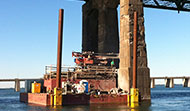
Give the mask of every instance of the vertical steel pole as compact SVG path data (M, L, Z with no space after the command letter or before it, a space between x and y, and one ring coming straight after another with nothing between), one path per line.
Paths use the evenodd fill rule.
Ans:
M138 13L136 12L134 12L134 28L133 32L134 30L134 35L133 40L134 38L133 43L133 88L137 88L137 31L138 17Z
M61 68L62 54L62 43L63 29L63 15L64 11L65 10L61 9L59 11L59 19L58 34L58 42L57 57L57 66L56 81L56 86L57 88L61 88Z

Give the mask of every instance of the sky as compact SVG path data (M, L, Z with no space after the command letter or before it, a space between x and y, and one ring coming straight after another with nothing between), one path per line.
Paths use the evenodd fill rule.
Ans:
M73 59L71 56L71 51L81 51L82 41L82 6L84 2L72 0L0 0L0 79L11 78L36 78L43 77L45 70L46 65L56 64L57 45L58 25L58 10L63 7L64 11L64 15L63 56L62 64L72 66L74 65ZM161 10L159 9L144 8L145 18L145 32L148 56L148 66L150 69L150 73L151 77L158 76L190 76L190 70L189 66L190 60L190 32L189 28L190 24L189 20L190 18L190 13L184 12L179 13L176 11Z

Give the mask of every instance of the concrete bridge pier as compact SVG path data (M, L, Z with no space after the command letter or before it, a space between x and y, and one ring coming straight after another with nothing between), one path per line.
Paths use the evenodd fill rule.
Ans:
M151 88L155 88L155 79L152 78L151 81Z
M172 78L166 78L165 81L165 87L168 88L174 88L174 79Z
M183 81L183 87L190 87L190 78L184 78Z
M146 44L145 39L145 31L144 20L143 1L141 0L120 0L120 49L119 54L120 62L119 66L118 83L119 87L126 91L130 92L130 88L131 88L133 84L132 85L133 76L132 78L133 60L133 46L134 22L134 12L138 12L138 16L137 39L137 87L139 90L141 97L142 100L149 100L151 99L150 92L150 86L151 81L150 76L150 71L148 67L147 56Z
M20 81L17 77L15 80L15 91L18 92L20 91Z

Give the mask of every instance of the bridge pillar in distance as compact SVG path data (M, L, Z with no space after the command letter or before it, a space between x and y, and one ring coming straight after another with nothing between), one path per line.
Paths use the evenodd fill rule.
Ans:
M15 80L15 91L18 92L20 91L20 81L17 77Z
M151 80L151 88L155 88L155 79L153 77Z
M174 79L172 78L166 78L165 81L165 87L168 88L174 88Z
M190 78L184 78L183 81L183 87L190 87Z
M141 97L142 100L150 100L150 73L147 62L147 53L145 39L144 14L143 5L143 4L142 0L120 0L120 55L119 53L120 62L119 66L118 83L119 87L129 92L131 87L132 87L132 83L133 77L132 78L133 60L133 37L134 15L135 10L138 14L137 42L137 87L139 90Z

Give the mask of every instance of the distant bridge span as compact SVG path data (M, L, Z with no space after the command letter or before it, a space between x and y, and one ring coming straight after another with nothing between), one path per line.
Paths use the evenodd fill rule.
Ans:
M40 80L44 78L30 78L22 79L16 78L14 79L0 79L0 82L7 82L19 80L19 81L32 80Z
M151 77L151 79L166 79L170 78L175 79L179 79L190 78L190 76L186 76L176 77L170 77L164 76L166 77Z
M165 80L165 86L168 88L173 88L174 86L174 79L182 79L183 81L182 85L185 87L190 87L190 76L173 77L169 77L165 76L166 77L153 77L149 78L151 79L151 88L155 88L155 80L157 79L161 79ZM15 91L20 91L20 82L22 81L31 80L35 80L35 81L39 80L43 80L43 78L26 78L18 79L20 78L16 78L14 79L0 79L0 82L15 82Z
M0 82L15 82L15 90L16 92L20 91L20 83L21 81L32 80L36 80L34 81L38 80L42 80L44 78L30 78L22 79L16 78L14 79L0 79Z
M174 79L182 79L183 81L182 85L185 87L190 87L190 77L188 76L174 77L169 77L165 76L167 77L151 77L151 88L155 88L155 80L158 79L164 79L165 81L165 87L169 88L173 88L174 86Z

